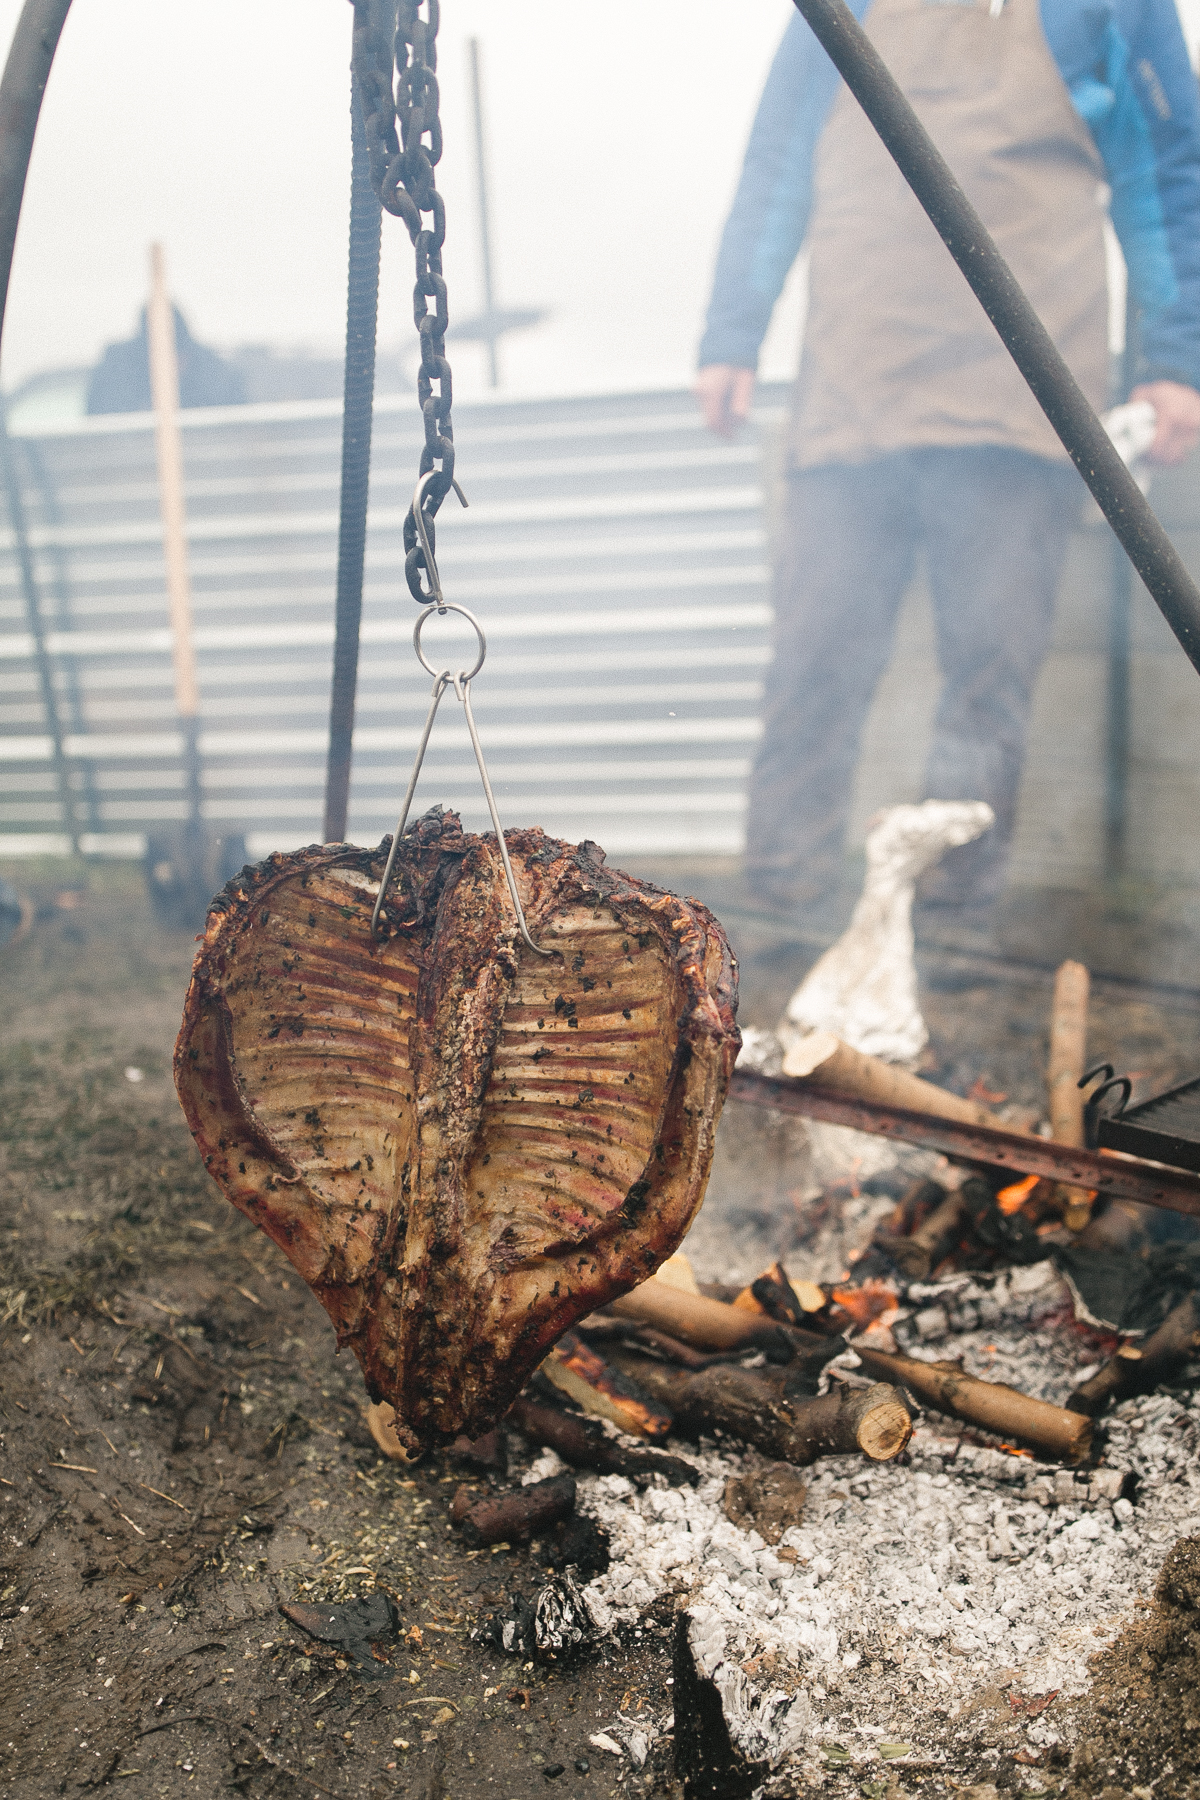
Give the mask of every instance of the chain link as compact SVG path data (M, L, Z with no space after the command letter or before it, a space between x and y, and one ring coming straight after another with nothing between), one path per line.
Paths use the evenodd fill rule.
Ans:
M442 150L436 46L440 0L354 0L353 72L363 108L372 184L383 209L404 221L415 249L414 319L422 348L416 388L423 415L425 439L418 472L431 478L418 488L430 553L435 547L434 517L453 484L455 456L451 415L453 393L451 368L444 349L449 310L441 254L445 236L445 207L434 178ZM412 597L424 606L434 597L421 579L428 566L411 506L404 525L405 575Z

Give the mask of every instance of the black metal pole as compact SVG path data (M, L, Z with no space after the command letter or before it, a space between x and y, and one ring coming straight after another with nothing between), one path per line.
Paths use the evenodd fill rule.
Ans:
M482 279L484 302L483 314L490 328L486 342L489 360L489 386L494 389L499 386L499 376L490 230L490 215L482 95L481 62L478 38L472 37L468 42L474 133Z
M22 446L30 473L40 492L44 518L52 534L47 550L53 573L53 590L55 601L55 623L59 633L68 634L74 627L68 561L58 531L63 522L57 488L45 456L35 442L25 438ZM78 736L86 736L87 723L77 657L60 653L58 660L71 727ZM82 778L82 799L91 833L99 833L102 822L95 764L91 758L80 758L75 762Z
M1133 572L1128 558L1115 538L1107 543L1110 565L1105 763L1105 832L1104 855L1105 873L1111 881L1124 873L1126 867L1131 706L1131 621L1133 597ZM1127 402L1134 380L1136 365L1137 308L1127 292L1125 315L1125 339L1117 377L1117 403Z
M23 495L2 404L0 406L0 462L24 597L27 623L32 643L46 728L51 742L51 753L63 825L70 841L72 854L77 857L81 852L70 766L66 753L52 666L45 639L45 626L40 592L30 544Z
M369 488L382 210L372 187L364 123L357 84L351 81L352 175L335 636L324 813L323 842L345 841L351 771Z
M71 0L26 0L15 30L0 85L0 329L2 333L11 268L25 184L39 113L52 62Z
M1182 561L981 220L868 37L843 0L793 0L858 101L956 261L1194 667L1200 670L1200 594Z

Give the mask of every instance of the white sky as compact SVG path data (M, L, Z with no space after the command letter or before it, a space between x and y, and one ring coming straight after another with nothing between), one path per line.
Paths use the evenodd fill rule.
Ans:
M348 196L350 7L342 0L73 0L43 107L16 251L0 374L9 389L38 368L90 363L105 343L130 334L145 291L147 244L164 241L172 290L198 336L219 346L258 341L337 352L343 339ZM480 306L464 41L481 38L490 147L495 255L500 303L548 305L554 316L542 327L509 339L502 356L509 391L586 390L689 380L717 241L765 72L792 9L789 0L648 0L621 10L607 0L443 0L439 58L446 151L437 176L448 205L447 267L453 315L463 318ZM386 217L380 341L409 340L412 255L404 227ZM790 293L774 325L764 372L790 374L796 357L798 294ZM457 393L482 384L481 353L462 344L454 348ZM0 0L0 38L8 44L21 0Z

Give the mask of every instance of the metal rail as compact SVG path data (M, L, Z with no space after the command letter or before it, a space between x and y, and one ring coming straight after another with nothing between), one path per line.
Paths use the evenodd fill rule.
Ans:
M57 44L72 0L27 0L15 30L0 86L0 329L2 333L14 249L26 178L40 109Z
M831 1123L936 1150L955 1159L1021 1175L1033 1175L1092 1190L1109 1198L1129 1200L1200 1217L1200 1177L1152 1164L1073 1148L1033 1136L968 1124L871 1102L812 1085L808 1080L763 1075L755 1071L735 1069L729 1089L729 1099Z
M794 0L884 143L964 275L1190 661L1200 672L1200 594L1179 556L982 221L868 37L843 0Z

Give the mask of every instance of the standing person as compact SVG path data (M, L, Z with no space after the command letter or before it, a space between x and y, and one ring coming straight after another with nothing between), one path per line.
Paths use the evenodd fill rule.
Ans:
M787 28L760 103L717 264L696 389L708 425L726 437L749 415L758 350L789 269L805 242L810 252L807 325L787 444L788 493L775 572L775 640L748 806L746 878L759 903L789 915L816 908L836 892L850 795L866 711L889 657L896 615L919 548L926 554L943 682L924 783L927 797L989 801L997 825L976 843L951 851L923 890L922 905L985 937L1005 878L1033 688L1050 639L1056 588L1084 490L1066 454L936 232L800 15ZM1200 437L1200 103L1173 0L849 0L1000 247L1094 407L1106 405L1108 378L1105 212L1110 211L1141 317L1142 367L1132 397L1152 402L1158 422L1150 460L1177 464Z

